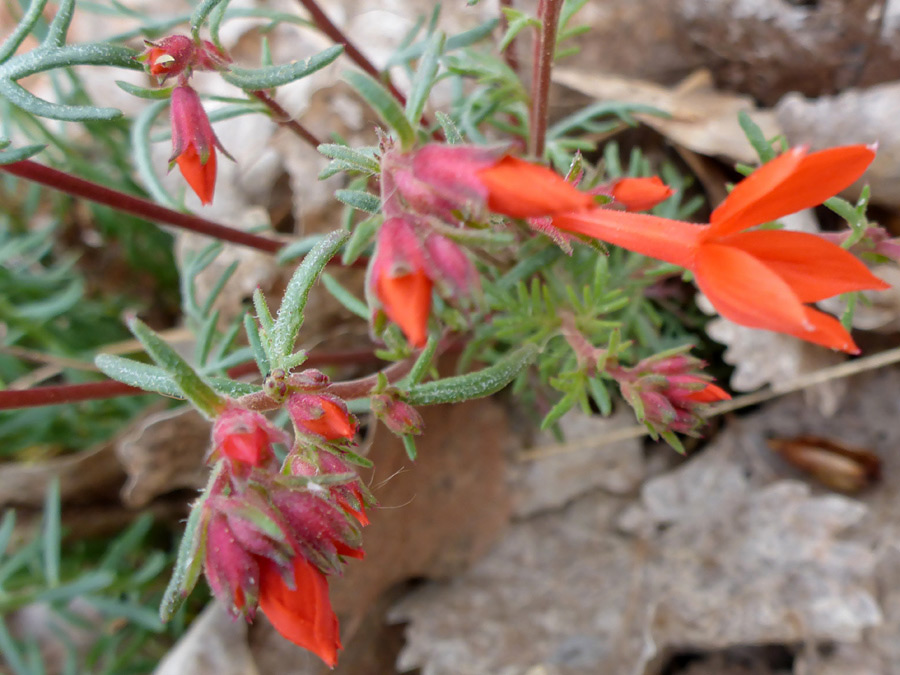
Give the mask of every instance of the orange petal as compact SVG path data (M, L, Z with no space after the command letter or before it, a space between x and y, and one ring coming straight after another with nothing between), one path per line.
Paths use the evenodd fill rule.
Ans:
M891 287L872 274L864 264L846 250L814 234L789 231L764 230L733 234L718 241L721 245L737 248L757 258L770 268L787 283L802 302L813 302L847 292L863 290L883 290Z
M724 390L716 385L711 383L707 383L703 390L692 392L686 396L691 400L698 403L711 403L723 400L730 400L731 396Z
M422 269L411 273L395 277L385 274L376 279L376 288L377 294L389 318L400 326L412 346L420 348L425 346L427 339L427 324L431 306L431 298L433 283Z
M812 326L812 330L788 333L794 336L813 343L852 354L857 354L861 352L850 335L844 328L839 321L832 316L812 308L806 307L805 312L807 322Z
M202 204L208 204L212 202L215 187L216 175L216 151L211 147L209 157L204 165L193 143L191 143L175 159L183 176L189 185L201 200Z
M751 255L736 248L715 244L704 244L698 248L695 272L697 284L722 316L742 325L787 333L801 332L810 328L805 315L805 308L786 282L768 267Z
M584 209L593 206L594 202L592 195L581 192L572 184L548 168L509 156L505 156L491 166L477 172L478 178L488 191L488 208L493 212L503 214L513 218L528 218Z
M554 226L561 230L585 235L641 254L688 268L693 268L695 247L708 227L644 214L638 214L599 208L591 210L555 216L552 221Z
M874 158L875 150L865 144L832 148L807 155L802 148L795 148L774 159L737 184L727 198L712 214L710 236L722 236L756 225L771 221L800 210L817 205L851 185L862 175Z
M665 185L657 175L652 177L624 178L618 180L612 187L612 194L615 200L621 204L629 211L644 211L650 209L670 197L674 192L669 186Z
M303 557L297 556L293 562L294 589L289 588L282 577L280 568L268 558L258 557L260 576L259 606L279 633L288 640L316 654L332 669L337 661L337 652L341 647L338 622L330 603L327 580L323 574Z

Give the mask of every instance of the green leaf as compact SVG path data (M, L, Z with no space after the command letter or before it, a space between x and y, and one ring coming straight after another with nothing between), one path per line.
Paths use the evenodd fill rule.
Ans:
M431 366L439 342L438 338L433 335L429 337L427 342L404 381L413 385L420 383L422 379L426 376Z
M149 392L159 393L164 396L178 398L183 398L183 394L174 381L165 371L158 367L115 355L107 354L100 354L95 357L94 363L104 374L113 379Z
M83 598L88 604L98 610L103 615L109 618L124 618L130 623L155 633L160 633L165 630L164 626L156 612L134 602L130 602L97 595L88 595Z
M156 173L150 142L150 129L158 116L168 105L168 101L157 101L144 108L138 116L131 128L131 142L136 169L143 185L154 199L161 204L170 208L178 209L179 206L166 189Z
M285 245L276 253L276 259L279 264L285 264L306 255L323 239L324 235L320 234L313 234Z
M378 115L386 125L396 133L403 149L407 150L411 148L415 142L416 136L414 130L399 104L392 94L379 82L366 73L355 71L349 71L344 74L344 79L354 88Z
M13 31L0 46L0 63L3 63L13 56L27 36L31 33L34 26L42 17L43 12L48 0L31 0L26 12Z
M449 37L446 41L445 52L451 51L472 45L481 40L489 37L499 23L499 19L491 19L467 31ZM427 43L423 40L393 54L388 61L387 68L403 64L421 57L427 47Z
M27 159L44 150L47 145L30 145L19 148L7 149L0 151L0 165L8 164L18 162Z
M342 262L345 266L350 265L356 261L369 246L382 224L384 219L381 214L375 214L358 223L352 232L343 250L342 257Z
M461 134L451 118L445 113L440 111L436 111L435 114L436 119L441 127L448 144L454 145L463 143L463 139Z
M380 169L380 163L371 152L369 153L343 145L337 144L322 144L317 147L319 152L330 159L339 160L345 164L351 166L356 170L365 173L374 175L379 173Z
M437 78L440 57L443 53L446 37L442 32L436 32L430 37L425 51L418 65L406 105L405 113L407 118L413 126L417 125L424 111L428 98Z
M57 477L49 483L44 503L43 516L43 556L45 580L49 586L54 587L58 585L60 580L61 540L61 504L59 479Z
M748 140L760 158L761 162L765 163L775 158L776 153L760 128L752 119L747 111L741 110L738 114L738 121Z
M554 424L578 402L578 393L574 390L567 393L554 405L541 422L540 429L545 430L549 428Z
M535 359L540 349L536 345L528 343L500 359L497 363L484 369L464 375L423 383L410 388L407 397L407 402L411 405L430 405L442 403L454 403L490 395L502 389L514 379L518 373Z
M46 37L43 42L44 45L60 46L65 43L66 35L74 14L75 0L61 0L58 4L57 10L49 26Z
M183 536L180 543L175 565L160 606L160 617L164 623L169 621L179 609L195 586L202 572L203 562L206 543L206 526L202 523L204 506L213 485L223 471L223 462L219 461L211 473L206 488L201 495L192 505Z
M407 455L410 460L415 461L417 457L417 452L415 440L413 436L408 434L404 434L401 438Z
M336 300L350 312L367 321L369 317L368 306L340 284L335 278L326 272L322 272L322 281L326 288Z
M132 318L129 322L129 328L142 344L149 355L172 379L178 386L185 397L202 413L209 418L215 417L225 405L225 401L207 384L201 378L181 356L147 326L137 318Z
M171 96L174 87L156 88L152 89L141 87L125 81L119 80L115 80L115 84L121 89L127 93L140 98L152 100L168 100Z
M346 230L337 230L324 237L303 260L292 277L287 287L272 331L270 361L275 368L283 367L292 352L296 338L304 319L304 310L310 290L329 260L333 257L349 236Z
M269 89L301 79L332 63L343 51L343 45L334 45L306 59L288 64L252 69L233 67L227 72L222 73L223 79L240 88L249 91Z
M197 6L191 16L190 21L191 31L195 38L198 36L201 27L209 15L223 0L202 0Z
M347 205L362 211L374 214L380 213L381 207L381 202L380 198L362 190L340 189L335 191L335 198Z
M0 524L0 559L2 559L5 554L14 529L16 517L16 512L11 509L6 509L2 521Z
M245 314L243 321L246 335L260 373L268 373L271 369L267 356L261 342L258 327L256 322L250 314Z

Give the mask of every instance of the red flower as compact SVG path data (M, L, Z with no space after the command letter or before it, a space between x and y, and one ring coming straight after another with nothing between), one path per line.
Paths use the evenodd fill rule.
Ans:
M195 54L195 43L191 38L180 35L171 35L157 42L144 41L148 48L146 52L137 58L144 61L151 75L162 76L163 80L171 76L180 74L192 65Z
M173 152L170 158L170 167L176 162L184 178L200 199L203 204L211 203L214 194L216 175L216 147L230 158L213 131L206 113L196 92L190 86L182 85L173 90L171 98L171 113Z
M611 193L615 201L624 206L627 211L643 211L648 210L670 197L674 192L671 188L663 183L659 177L654 177L621 178L614 183L611 188Z
M343 438L352 439L355 435L358 425L356 419L350 414L345 402L340 398L327 394L297 393L290 396L287 402L287 409L296 426L300 429L319 436L328 441L332 441Z
M288 640L314 653L332 669L337 661L337 652L341 647L338 621L330 603L327 580L323 573L301 556L297 556L293 561L289 579L285 581L282 568L266 558L257 558L259 569L259 606L280 634Z
M363 486L357 475L353 479L344 484L330 485L329 490L332 497L346 514L353 516L361 526L366 526L370 522L364 509L368 505L374 503L374 499L368 491ZM352 467L335 455L328 452L320 452L317 457L318 466L298 455L292 458L289 465L291 474L297 476L309 476L341 474L356 474ZM351 553L350 557L363 557Z
M778 230L743 231L819 203L858 180L874 157L874 150L866 145L840 147L810 154L800 147L779 156L736 185L725 201L712 214L709 227L646 215L595 209L555 217L552 224L560 229L585 235L690 269L699 286L722 316L742 325L789 334L821 345L853 353L859 352L851 337L836 319L806 305L841 293L868 289L881 290L889 287L847 251L812 234Z

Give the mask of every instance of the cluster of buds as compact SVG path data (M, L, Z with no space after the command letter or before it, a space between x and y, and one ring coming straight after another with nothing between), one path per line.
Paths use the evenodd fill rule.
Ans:
M252 620L258 606L282 636L318 655L328 665L334 667L341 644L338 623L329 599L327 575L340 574L347 558L362 558L361 528L369 523L365 510L374 499L349 464L339 457L343 448L354 436L358 425L342 400L323 391L329 379L317 371L308 371L295 379L309 388L295 391L290 386L283 401L297 432L292 445L290 436L270 423L263 414L230 403L214 421L208 462L215 465L215 475L200 506L198 547L195 556L202 556L206 577L213 592L234 616ZM277 443L289 448L282 462L276 449Z
M171 91L170 112L172 131L173 151L169 161L169 170L177 164L184 178L203 204L210 204L214 194L217 168L216 149L231 158L215 135L206 112L197 93L189 84L189 78L194 70L221 70L227 68L230 61L224 53L209 41L202 41L179 35L173 35L156 42L146 42L148 49L138 58L144 62L149 74L158 77L161 84L171 77L177 77L178 84Z
M657 178L625 178L584 192L548 168L512 157L503 149L458 145L429 144L411 153L402 153L387 147L382 154L382 206L386 219L379 233L377 250L370 267L368 289L389 319L398 323L412 346L421 347L426 342L433 287L437 285L440 292L455 299L468 296L479 285L474 267L462 249L447 236L471 220L484 221L491 212L522 220L565 245L565 237L550 226L550 219L556 214L580 211L598 206L602 202L609 207L644 211L672 195L672 191Z
M630 368L619 366L607 365L606 371L618 382L623 397L632 406L639 420L645 424L654 435L667 434L674 432L695 436L705 423L702 414L703 406L718 401L730 399L730 394L711 382L713 378L703 371L704 362L679 350L675 352L662 353L643 360Z

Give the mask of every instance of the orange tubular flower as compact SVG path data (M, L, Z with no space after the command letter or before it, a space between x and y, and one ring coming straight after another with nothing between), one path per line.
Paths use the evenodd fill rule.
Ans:
M325 575L303 557L297 555L293 561L293 578L290 584L286 583L278 566L266 557L257 557L259 568L259 606L280 634L288 640L314 653L332 669L337 661L337 652L341 647L338 622L331 605L328 593L328 585Z
M779 230L745 230L820 203L852 184L861 176L874 157L874 148L863 145L839 147L809 154L804 148L796 148L774 159L737 184L725 201L713 212L708 227L651 216L600 209L557 216L552 220L555 228L581 234L686 268L694 273L697 284L723 317L746 326L784 333L847 353L859 353L851 337L836 319L806 305L841 293L863 290L884 290L890 286L873 275L859 260L845 250L813 234Z

